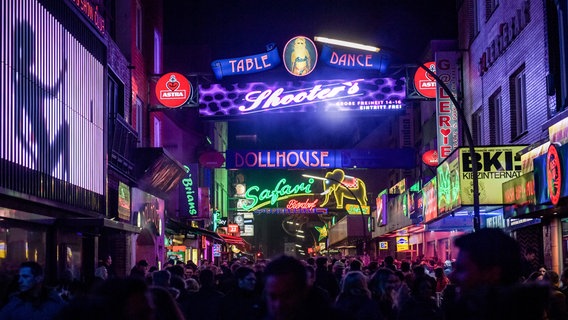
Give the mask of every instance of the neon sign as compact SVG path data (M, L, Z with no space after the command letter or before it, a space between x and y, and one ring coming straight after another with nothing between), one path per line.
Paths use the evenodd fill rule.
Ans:
M245 101L251 103L248 106L244 104L239 106L239 111L246 113L255 113L270 108L274 109L285 108L288 106L292 106L304 104L308 102L319 102L332 101L344 97L356 95L359 90L358 82L346 82L341 85L333 85L327 86L317 85L309 89L301 91L289 91L285 93L285 88L280 88L273 90L269 89L262 91L253 91L248 93L245 97Z
M557 148L555 144L551 144L548 150L546 161L546 172L548 191L552 204L557 205L559 201L561 196L562 184L562 162L559 156Z
M222 59L213 61L211 65L213 72L218 80L222 79L225 76L248 74L259 72L271 69L279 65L281 61L276 47L273 43L266 45L267 52L265 53L236 58Z
M316 168L320 168L335 167L337 161L337 157L335 151L323 150L293 150L271 151L233 151L227 150L227 168Z
M188 176L181 181L184 188L184 193L186 197L188 206L188 211L189 215L193 216L197 215L198 211L197 208L195 195L196 191L194 184L194 179L192 176L192 172L197 170L197 165L192 165L191 167L184 165L184 168Z
M294 185L286 184L286 178L281 178L272 190L268 189L260 190L259 186L253 186L247 189L245 193L245 199L249 200L250 202L242 206L244 210L254 210L253 208L269 204L273 205L278 201L291 196L306 195L311 195L312 193L311 188L314 181L313 179L309 179L308 183L302 183ZM260 203L261 201L265 201L264 203Z
M369 79L345 80L341 79L312 81L278 82L271 84L258 82L231 84L214 84L200 85L199 90L200 105L199 110L201 116L208 117L232 117L249 114L257 114L263 112L305 112L366 111L370 112L375 111L402 110L406 93L404 79L381 78Z

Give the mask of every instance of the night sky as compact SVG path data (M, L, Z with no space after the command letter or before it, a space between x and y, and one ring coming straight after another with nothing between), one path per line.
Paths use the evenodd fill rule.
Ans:
M218 59L244 56L263 52L267 43L274 43L281 49L289 39L301 35L312 38L317 35L324 36L379 46L395 47L401 55L394 58L402 63L415 60L423 54L429 40L456 38L457 32L456 5L454 0L312 0L271 0L207 0L185 1L165 0L164 36L166 69L175 67L187 73L200 72L210 72L209 62Z

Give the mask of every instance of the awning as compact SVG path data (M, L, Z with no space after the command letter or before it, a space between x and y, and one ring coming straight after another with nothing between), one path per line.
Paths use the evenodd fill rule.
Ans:
M225 242L225 243L229 244L245 246L248 244L246 242L242 237L238 236L234 236L226 234L218 234Z
M166 230L178 234L192 234L201 235L222 243L225 243L225 240L217 233L206 229L193 227L185 224L185 223L177 221L171 219L167 219L166 224Z
M135 157L136 161L135 174L137 181L138 187L144 190L153 191L150 193L162 194L167 193L175 187L176 187L186 173L184 167L163 148L137 148L135 151Z
M143 228L128 223L117 221L105 218L66 218L62 219L58 219L56 223L60 226L67 226L76 228L77 230L81 230L93 228L107 228L134 233L140 233Z

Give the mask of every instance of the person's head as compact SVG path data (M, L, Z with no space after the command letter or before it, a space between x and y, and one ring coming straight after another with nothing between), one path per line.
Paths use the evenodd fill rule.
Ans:
M44 278L43 268L36 262L32 261L28 261L21 264L19 270L19 278L18 283L20 292L27 292L36 288L42 285Z
M159 270L161 271L156 271L152 273L152 284L156 286L166 287L170 287L170 282L171 276L170 272L166 270Z
M543 276L543 280L545 281L553 287L559 287L560 285L560 276L555 271L549 270L548 272L547 270Z
M95 277L103 280L107 280L108 276L108 272L106 268L107 267L102 266L95 268Z
M392 256L389 256L385 257L384 261L385 265L393 265L394 263L394 258Z
M512 238L499 229L493 228L486 228L475 232L461 236L456 239L455 244L459 249L459 253L456 262L455 269L452 276L453 280L462 291L475 288L482 286L499 286L516 284L519 279L521 274L521 259L520 248L516 240Z
M204 269L199 272L199 280L201 287L210 288L214 287L215 285L215 276L212 270L208 269Z
M436 280L432 277L425 275L417 277L413 280L412 285L411 292L414 297L420 300L427 300L434 297L436 294Z
M321 268L322 267L327 267L328 259L325 257L318 257L315 262L316 266L317 267Z
M367 283L367 277L360 271L351 271L347 273L342 281L341 290L341 294L353 296L364 296L370 298L371 294L368 288Z
M244 267L239 267L235 272L235 276L237 280L237 284L239 288L248 291L254 291L257 279L254 270L248 267L242 266Z
M333 265L332 268L332 272L336 275L343 275L343 273L345 269L345 265L344 263L340 261L336 261Z
M308 257L310 258L306 259L307 264L313 266L315 266L315 259L312 257Z
M110 266L112 263L112 257L109 255L104 255L103 258L103 262L106 266Z
M305 267L300 261L295 258L283 255L273 260L267 266L265 270L265 292L266 304L269 314L276 319L286 319L302 311L303 304L307 291L307 279Z
M139 260L136 265L140 270L148 271L147 270L149 266L148 262L145 260Z
M359 260L356 259L352 260L349 266L350 271L361 271L362 269L362 262Z
M395 273L392 269L382 267L378 269L371 277L369 284L369 289L375 294L381 296L386 294L390 294L393 290L399 287L401 282L399 277Z
M535 260L537 255L537 251L536 249L532 247L528 247L525 251L525 255L524 255L526 260L531 261Z
M194 274L194 268L192 266L188 265L186 265L184 271L184 278L187 279L191 278Z

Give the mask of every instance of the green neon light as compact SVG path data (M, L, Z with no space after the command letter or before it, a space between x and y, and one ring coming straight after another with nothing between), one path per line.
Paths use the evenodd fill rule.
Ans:
M247 189L245 193L245 199L250 200L250 204L242 206L244 210L250 210L255 207L261 201L269 201L271 205L275 204L278 200L287 198L287 197L300 195L301 193L308 194L312 194L311 187L315 179L309 179L307 183L302 183L295 185L290 185L286 184L286 178L281 178L272 190L268 189L260 190L260 187L256 186L252 186Z

